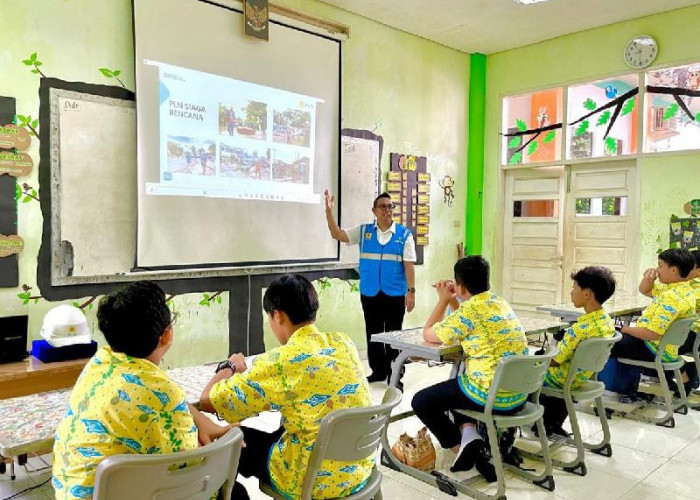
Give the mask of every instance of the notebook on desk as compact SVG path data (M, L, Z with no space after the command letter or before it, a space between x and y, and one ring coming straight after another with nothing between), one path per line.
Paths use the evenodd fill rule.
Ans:
M0 317L0 363L21 361L28 356L27 347L28 315L20 316Z

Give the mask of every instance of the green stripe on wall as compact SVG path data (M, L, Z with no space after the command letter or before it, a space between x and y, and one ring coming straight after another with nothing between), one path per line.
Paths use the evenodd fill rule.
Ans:
M465 242L465 255L481 254L482 249L482 200L484 165L484 136L486 93L486 55L475 53L470 56L470 73L468 125L467 186Z

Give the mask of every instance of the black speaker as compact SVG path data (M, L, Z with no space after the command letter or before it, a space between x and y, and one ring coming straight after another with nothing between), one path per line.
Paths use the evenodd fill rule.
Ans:
M28 316L0 317L0 363L20 361L27 357Z

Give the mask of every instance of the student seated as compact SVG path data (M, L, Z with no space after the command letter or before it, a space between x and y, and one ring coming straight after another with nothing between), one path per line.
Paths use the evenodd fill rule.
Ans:
M172 343L174 318L166 304L164 291L157 285L146 281L132 284L102 298L97 312L98 324L110 347L100 348L83 370L72 392L66 414L56 431L52 482L57 500L68 500L92 498L96 468L104 457L119 454L164 454L193 449L223 435L230 428L218 426L187 403L184 391L158 367Z
M264 411L273 410L282 413L282 425L279 430L269 433L242 426L246 446L242 452L238 473L246 477L255 476L288 498L294 500L300 497L307 465L319 431L321 420L334 410L369 406L371 402L369 388L358 352L352 340L343 333L321 332L314 324L319 305L317 295L311 283L301 275L286 275L271 284L264 295L263 304L271 329L282 346L260 354L248 368L241 354L231 356L229 366L220 370L206 387L201 398L201 409L216 413L229 422L236 423ZM344 497L361 489L371 474L374 462L371 457L357 462L324 461L318 473L313 493L313 499ZM248 498L245 488L237 482L233 496L236 500Z
M465 373L456 379L451 379L419 391L412 400L412 406L416 414L438 440L442 447L454 451L457 455L451 471L469 470L474 466L489 481L496 481L494 466L488 461L485 443L477 431L474 420L452 411L458 409L483 412L498 362L501 358L516 355L526 355L528 351L524 330L511 308L504 299L489 291L489 263L480 256L470 256L461 259L454 265L454 281L446 280L438 282L435 286L438 296L437 304L425 324L422 335L426 341L447 344L460 343L464 352L466 367ZM497 394L493 413L506 415L517 412L525 402L527 395L502 391ZM443 320L444 313L449 305L455 311ZM447 411L452 412L453 420L448 417ZM456 302L458 297L462 299L461 303Z
M667 288L664 284L657 282L658 276L656 269L648 269L644 274L639 286L639 291L646 296L654 298L661 294ZM687 280L692 288L695 290L696 298L696 315L700 310L700 250L691 251L694 261L694 268L688 275ZM682 370L683 380L687 394L700 386L697 370L694 362L690 362L685 365ZM692 355L692 350L696 336L696 332L700 332L700 319L692 325L686 341L678 348L678 354L684 355L688 354ZM671 372L666 372L667 378L672 378Z
M582 307L585 312L571 327L567 328L562 339L558 344L560 351L553 359L547 373L544 385L555 388L563 389L576 349L580 342L590 338L612 337L615 333L614 323L610 316L601 307L615 292L615 281L611 271L605 267L592 266L584 268L571 275L573 282L571 299L575 307ZM540 402L545 407L544 422L546 431L548 436L552 434L569 435L561 428L568 415L564 400L556 397L541 395ZM572 384L572 389L579 387L593 376L592 372L580 371L575 374Z
M674 321L694 315L696 302L695 290L691 286L687 279L695 264L693 257L689 251L682 249L668 249L659 254L657 269L646 270L644 280L653 282L657 278L664 287L653 299L652 303L643 311L635 326L624 326L620 330L624 337L612 347L611 358L627 358L645 361L653 361L658 350L662 337ZM676 361L678 354L678 346L668 345L662 359L667 362Z

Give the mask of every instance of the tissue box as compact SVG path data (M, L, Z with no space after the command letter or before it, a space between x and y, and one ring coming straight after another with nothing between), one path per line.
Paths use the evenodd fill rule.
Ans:
M88 344L77 344L61 347L53 347L44 339L32 341L32 355L43 362L47 363L72 360L91 357L97 350L97 342L93 340Z

